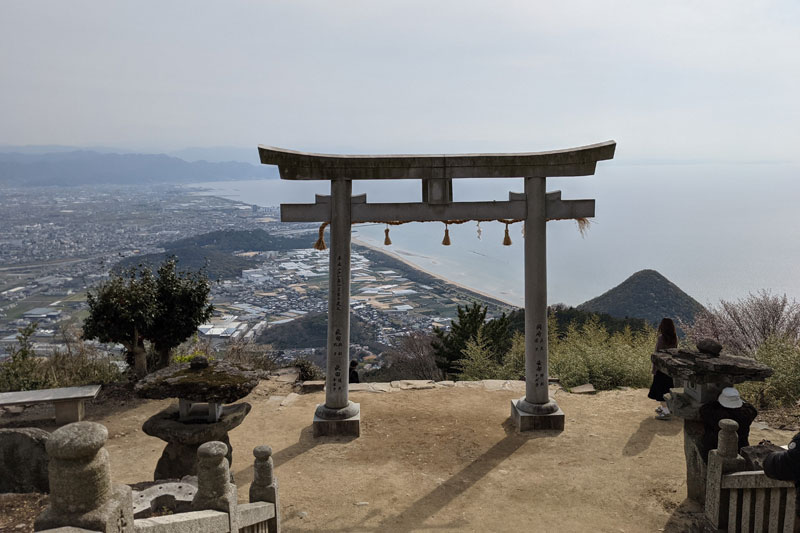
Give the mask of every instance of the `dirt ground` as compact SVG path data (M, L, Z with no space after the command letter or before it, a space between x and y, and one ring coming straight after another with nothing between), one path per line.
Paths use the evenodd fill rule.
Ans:
M509 421L510 400L522 396L521 391L491 391L468 388L351 393L351 400L361 403L361 438L312 438L311 421L315 405L325 400L322 392L299 396L294 402L281 408L278 396L290 393L290 385L265 380L245 400L254 406L244 423L230 434L234 458L232 466L241 501L246 501L253 474L251 449L260 444L272 445L279 486L283 531L298 532L514 531L561 532L692 532L698 509L686 500L682 420L660 421L653 418L655 402L647 399L645 390L618 390L589 395L570 394L554 386L550 391L566 414L565 431L516 434ZM107 425L113 481L127 483L149 480L165 443L142 433L141 425L147 418L168 405L170 401L142 401L112 391L87 409L87 419ZM54 430L49 411L42 407L12 418L8 413L0 417L0 427L31 425ZM795 432L766 428L757 423L751 432L751 444L765 437L778 444L787 443ZM17 517L9 521L0 519L0 531L31 531L27 528L14 529Z

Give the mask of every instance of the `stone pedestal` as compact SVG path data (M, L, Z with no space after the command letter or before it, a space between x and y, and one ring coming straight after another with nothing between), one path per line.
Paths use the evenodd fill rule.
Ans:
M224 442L212 441L203 444L197 449L198 465L198 488L191 505L193 510L214 510L228 513L230 531L238 531L237 488L230 480L229 464L226 457L230 451Z
M315 413L313 421L313 433L314 437L327 436L347 436L360 437L360 403L349 402L348 408L340 410L331 410L326 408L324 404L318 404ZM335 416L334 411L340 413L340 416Z
M704 424L700 421L684 419L684 448L686 468L687 497L692 500L700 504L704 504L705 497L707 470L707 466L703 459L701 452L704 429Z
M529 413L522 410L518 407L518 402L524 401L524 397L520 399L511 401L511 417L519 432L542 430L548 430L563 431L565 424L565 416L562 410L558 406L552 413L538 414Z
M179 479L187 475L197 475L197 458L198 448L203 444L210 441L218 441L226 444L226 455L229 465L232 464L232 452L228 432L240 425L251 409L251 405L246 402L223 407L219 421L212 423L197 421L187 423L180 421L178 405L173 405L151 417L143 424L143 430L146 434L164 440L167 444L157 464L153 479Z
M274 504L275 512L274 518L270 519L267 525L268 533L280 533L280 508L278 486L278 482L274 475L274 467L271 447L263 445L255 448L253 452L255 457L254 470L254 479L250 487L249 494L249 500L251 503L256 502L266 502Z
M107 451L104 447L108 434L106 428L99 424L88 422L78 422L63 427L55 431L47 442L46 446L49 457L50 504L37 518L34 525L36 531L66 527L73 527L108 533L125 533L134 531L131 488L125 485L111 483Z

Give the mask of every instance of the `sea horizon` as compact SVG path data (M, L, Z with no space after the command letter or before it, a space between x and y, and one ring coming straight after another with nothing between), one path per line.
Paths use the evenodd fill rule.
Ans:
M703 305L739 299L763 289L796 300L800 297L800 247L791 192L800 190L794 179L798 166L789 164L741 165L688 164L684 165L599 165L597 175L585 178L549 178L547 190L562 190L563 199L596 198L596 214L585 237L581 235L574 220L547 222L548 303L575 306L604 293L642 269L655 269ZM391 246L384 246L385 224L354 224L352 237L403 257L407 262L450 281L522 307L524 301L523 223L509 225L510 246L502 245L506 225L498 222L469 222L448 227L451 245L443 247L444 223L428 222L389 226ZM201 189L201 193L265 207L288 203L313 203L315 194L329 194L329 183L318 181L261 180L194 183L188 186ZM454 180L454 201L507 200L509 191L522 192L523 179ZM420 202L419 180L354 181L353 194L366 193L369 202ZM762 188L751 187L749 180L763 174ZM672 186L661 191L658 186L667 178ZM659 191L661 198L654 202L654 191Z

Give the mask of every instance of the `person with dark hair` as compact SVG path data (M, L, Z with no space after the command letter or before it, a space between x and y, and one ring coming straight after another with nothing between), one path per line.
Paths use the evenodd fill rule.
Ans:
M757 409L751 404L742 400L737 389L732 386L723 388L716 401L706 403L700 407L699 414L704 426L704 433L702 438L701 453L703 460L707 462L708 454L711 449L716 449L718 444L719 422L724 419L735 420L738 424L738 450L749 445L749 435L750 427L757 415Z
M349 383L360 383L359 375L357 369L358 362L355 360L351 360L349 370Z
M673 380L670 376L656 369L653 364L652 372L654 376L648 395L649 398L659 401L661 405L656 410L657 413L656 418L660 420L670 420L671 414L663 397L674 385ZM673 321L668 318L663 318L658 328L657 332L658 336L655 351L659 351L678 347L678 342L676 329Z

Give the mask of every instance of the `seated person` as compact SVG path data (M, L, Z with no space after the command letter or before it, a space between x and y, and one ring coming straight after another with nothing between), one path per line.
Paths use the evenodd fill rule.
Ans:
M731 387L727 387L722 390L716 401L707 403L701 407L699 412L704 425L704 433L702 439L701 453L704 461L708 460L708 452L712 449L716 449L718 444L719 422L723 419L730 419L736 421L739 425L738 432L738 449L749 445L749 434L750 426L757 415L757 411L754 406L742 400L737 389Z
M788 445L787 449L774 452L768 455L764 461L764 472L766 476L775 479L794 482L797 488L796 493L796 514L800 516L800 487L800 433L798 433L792 439ZM795 530L800 526L800 521L797 522Z

